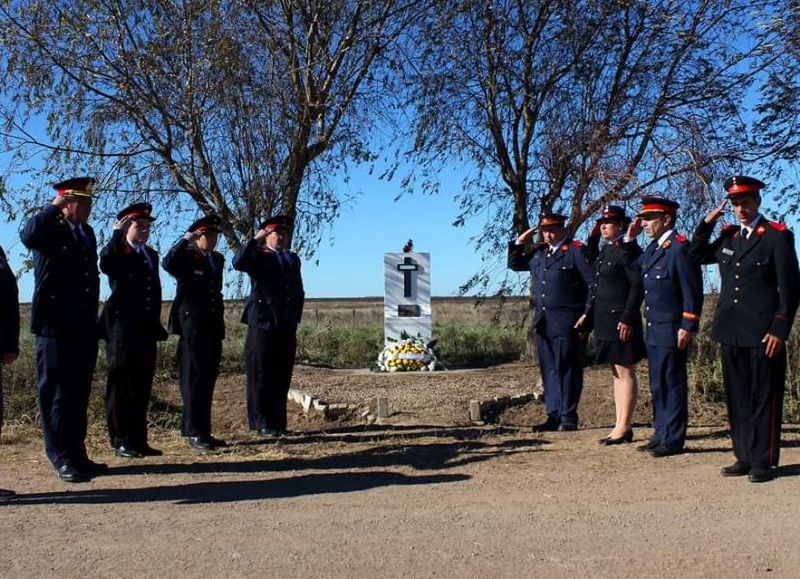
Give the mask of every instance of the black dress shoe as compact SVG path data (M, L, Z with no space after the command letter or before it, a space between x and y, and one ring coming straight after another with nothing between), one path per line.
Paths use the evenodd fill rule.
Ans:
M188 441L189 445L194 449L200 451L207 451L211 450L215 447L208 438L203 436L189 436Z
M563 423L559 425L557 430L560 432L574 431L578 431L578 426L575 424L565 424Z
M78 464L79 468L86 473L94 475L103 473L108 471L108 464L96 462L87 458Z
M144 445L137 448L138 452L144 456L163 456L163 451L156 449L152 447L145 443Z
M740 461L736 461L735 463L729 466L723 467L720 472L722 476L726 477L730 477L743 476L749 474L751 470L751 464L746 462Z
M646 452L651 451L660 446L659 442L654 440L650 440L645 444L638 446L636 450L640 452Z
M144 455L138 450L128 446L122 445L114 449L115 456L123 458L143 458Z
M773 474L771 468L766 468L754 466L750 470L748 477L748 481L754 483L761 483L771 481L773 478Z
M70 463L64 463L57 468L57 476L63 481L73 483L87 482L89 479L88 473L83 472Z
M229 446L227 442L225 440L219 439L211 435L210 434L207 438L214 448L222 448L227 447Z
M549 419L544 422L533 426L531 431L533 432L557 431L559 428L559 423L553 420Z
M622 437L616 438L608 437L602 444L607 446L614 445L627 444L633 441L633 429L628 429Z
M8 489L0 489L0 503L8 502L13 499L16 495L15 491Z
M259 431L259 435L263 437L277 437L281 434L278 430L269 428L260 428Z
M676 455L681 454L685 452L684 448L680 447L672 447L664 445L660 445L653 448L650 452L651 456L658 458Z

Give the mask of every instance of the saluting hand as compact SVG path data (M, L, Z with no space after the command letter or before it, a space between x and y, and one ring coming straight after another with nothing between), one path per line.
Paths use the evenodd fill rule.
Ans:
M640 234L643 229L642 225L642 221L640 217L636 217L630 224L626 235L628 239L632 240L636 238Z
M60 208L65 206L67 202L71 199L71 196L65 196L57 195L53 200L51 203L52 205Z
M199 238L200 234L200 232L196 231L190 232L188 231L184 234L183 239L191 243L195 241Z
M259 241L266 238L268 234L266 230L264 229L259 229L256 233L254 239L257 241Z
M121 219L117 221L113 224L113 230L119 230L125 227L130 221L132 217L131 215L126 215Z
M619 322L617 326L619 333L620 340L623 342L629 341L632 335L633 330L632 325L621 322Z
M678 330L678 334L677 347L682 350L688 347L691 342L693 337L693 333L682 328Z
M595 223L595 224L590 232L589 236L592 237L599 237L601 234L601 225L599 221Z
M516 244L523 244L529 241L537 231L537 227L531 227L516 238Z
M716 221L724 212L726 206L729 201L726 197L716 208L712 210L705 216L704 221L707 223L712 223Z
M773 358L777 356L781 351L784 345L784 340L774 335L767 333L761 341L766 344L766 356L769 358Z

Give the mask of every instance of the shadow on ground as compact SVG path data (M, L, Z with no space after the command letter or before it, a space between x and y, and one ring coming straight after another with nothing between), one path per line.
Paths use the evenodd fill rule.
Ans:
M167 486L159 486L131 489L103 489L33 493L19 496L9 505L76 504L102 504L156 502L169 502L186 505L291 498L310 495L355 492L381 487L404 485L426 485L459 482L470 479L469 475L449 474L410 476L399 473L381 471L377 472L355 472L315 474L308 474L283 478L246 481L205 482Z

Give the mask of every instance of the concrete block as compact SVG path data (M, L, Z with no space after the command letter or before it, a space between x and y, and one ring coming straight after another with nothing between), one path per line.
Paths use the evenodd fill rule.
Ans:
M476 400L471 400L469 404L469 409L470 421L475 422L482 421L482 414L481 405L480 401Z
M389 415L389 407L388 398L384 397L379 397L377 400L377 405L376 418L387 418Z

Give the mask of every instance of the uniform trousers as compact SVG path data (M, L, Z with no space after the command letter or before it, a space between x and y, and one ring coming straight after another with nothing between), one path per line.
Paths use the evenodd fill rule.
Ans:
M577 426L579 418L577 410L583 386L583 371L586 341L578 338L577 334L562 336L550 336L537 334L536 339L538 355L544 390L545 403L549 421L560 425Z
M222 341L218 339L180 337L177 348L178 374L183 404L181 430L182 436L209 436L211 432L211 412L213 395L221 358Z
M281 431L286 430L287 420L286 414L287 402L287 394L290 387L297 345L295 328L263 330L250 326L245 340L247 386L247 408L249 428L253 430L266 429Z
M688 418L688 379L686 366L687 362L688 348L681 348L646 344L652 400L654 432L651 441L670 448L684 448Z
M106 396L106 416L110 444L114 448L125 446L134 449L144 448L147 443L147 416L155 368L157 349L157 341L152 339L138 337L123 340L110 338L106 346L108 369Z
M63 338L36 336L37 383L38 399L46 454L50 462L57 468L66 463L80 463L87 460L85 441L87 430L87 411L98 350L97 336L84 336L75 333Z
M763 468L779 465L780 436L787 362L786 350L782 349L776 357L771 359L766 356L764 344L757 347L740 347L721 345L723 376L726 388L727 402L735 459Z

